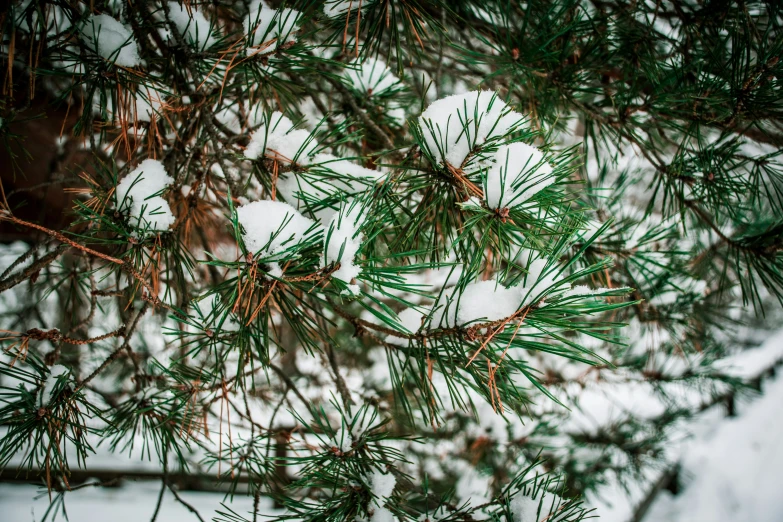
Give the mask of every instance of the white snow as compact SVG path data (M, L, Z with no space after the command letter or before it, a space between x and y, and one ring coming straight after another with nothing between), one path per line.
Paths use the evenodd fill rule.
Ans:
M467 285L458 299L457 324L464 324L478 320L489 321L494 321L510 317L520 308L534 303L558 287L557 270L553 266L546 273L542 273L547 263L546 259L542 258L532 262L528 268L528 273L523 284L512 287L504 287L495 280L479 281Z
M295 129L292 121L280 112L276 111L265 119L265 123L251 135L249 143L245 151L245 157L254 160L264 155L270 159L274 159L283 164L295 163L301 165L309 165L318 146L317 142L306 129Z
M553 292L560 296L563 291L571 290L570 286L559 279L556 266L552 266L544 273L547 261L544 257L532 262L528 268L528 273L522 284L510 287L506 287L494 279L473 282L467 285L461 291L456 287L446 288L432 307L433 312L429 324L429 328L449 327L477 322L490 322L508 318L515 314L519 309L537 302ZM421 326L422 318L429 314L411 306L398 314L398 321L404 332L415 333ZM586 287L578 287L572 291L574 296L601 296L602 289L593 290ZM390 343L397 344L397 340L389 339Z
M374 186L376 182L384 176L383 172L369 169L330 154L320 153L313 157L306 172L301 171L287 173L279 178L277 184L277 191L288 202L300 209L305 209L323 200L336 196L351 196L365 191ZM314 209L314 217L327 224L336 212L330 208Z
M491 139L502 137L522 121L522 116L513 111L492 91L473 91L463 94L448 96L432 103L420 116L419 121L427 148L435 160L447 162L454 167L460 168L473 149Z
M335 441L340 450L344 453L351 451L353 442L353 438L351 432L347 427L343 426L336 432L335 437Z
M549 492L545 492L542 498L536 499L525 495L519 492L511 500L509 506L511 510L513 518L513 522L536 522L550 520L550 516L552 512L557 510L562 501L559 495ZM541 510L540 514L538 513L540 504Z
M282 268L279 264L280 263L273 262L269 263L270 267L268 271L268 274L273 277L278 278L282 278L284 274Z
M325 15L329 18L334 18L347 13L361 9L364 10L377 0L327 0L324 5L323 10Z
M46 406L51 402L54 391L60 377L70 374L70 369L60 364L56 364L49 369L50 372L45 381L39 396L39 406L42 407Z
M233 313L226 314L225 310L225 306L221 309L219 297L215 295L200 299L195 299L190 302L191 306L201 319L203 329L213 329L220 325L220 330L226 332L235 332L240 330L240 324L236 319Z
M392 512L388 509L384 507L374 507L374 510L370 518L370 522L395 522L396 518Z
M140 85L135 97L135 111L131 118L137 121L143 121L150 122L154 115L156 118L164 103L164 98L165 94L151 87Z
M312 162L324 167L343 177L354 178L358 180L370 180L375 181L384 175L381 171L369 169L345 159L323 153L325 154L317 154ZM346 185L344 189L351 190L351 186Z
M511 500L509 505L513 518L513 522L537 522L538 518L538 513L539 501L534 499L519 492Z
M158 194L167 188L174 180L167 175L163 164L159 161L147 158L117 184L115 195L119 211L129 211L135 235L152 235L156 232L166 231L175 222L175 218L167 201Z
M783 497L779 494L783 454L780 442L783 435L783 379L777 379L769 384L762 397L755 399L739 417L726 419L713 429L700 434L686 444L682 452L680 476L684 487L676 497L665 491L661 492L645 518L645 522L688 522L699 521L722 522L750 521L759 522L777 522L783 519Z
M194 8L185 6L173 1L168 1L170 19L176 27L179 32L189 44L200 49L203 49L212 45L217 40L212 33L212 24L206 18L202 12L198 11Z
M390 497L396 485L396 479L392 473L384 473L378 470L373 470L373 472L367 477L373 497L376 497L379 505L385 504L387 499Z
M407 308L399 312L396 319L401 331L410 334L414 334L422 328L423 321L427 316L431 314L427 327L431 329L434 328L447 328L456 326L458 320L457 316L458 312L458 305L457 305L459 294L455 292L455 287L446 288L437 301L432 305L431 309L424 308L420 309L412 307ZM407 345L407 340L391 336L387 340L390 344L401 345ZM490 288L489 291L494 292L495 288Z
M279 177L276 186L278 194L287 202L293 205L299 210L306 210L312 203L327 199L331 195L339 192L339 188L335 187L330 181L323 181L319 178L308 173L307 174L291 172ZM315 213L315 218L319 220L323 223L329 221L335 213L333 209L325 208Z
M521 298L519 288L506 288L493 279L485 281L479 281L467 285L458 299L457 324L465 324L476 321L493 321L506 318L514 314L520 308Z
M528 273L522 283L511 287L506 287L494 279L473 282L467 285L461 290L457 287L445 288L431 308L432 312L428 328L450 327L477 322L491 322L508 318L515 314L519 309L536 303L551 295L578 297L600 297L607 292L619 289L591 289L585 286L578 286L572 289L570 285L562 281L556 265L547 268L548 259L542 258L531 262L528 268ZM398 314L398 322L403 332L414 333L421 329L422 319L430 313L425 309L409 307ZM400 344L401 340L391 338L387 341L394 344Z
M554 182L552 175L553 170L539 149L521 142L516 142L500 146L494 156L494 160L487 173L485 199L489 207L497 209L516 206L526 202L536 194Z
M353 204L344 204L340 211L333 217L328 226L325 235L325 255L326 263L340 263L341 267L331 275L346 282L350 282L359 275L361 268L353 263L358 251L361 247L361 236L359 230L362 224L364 207L355 200Z
M490 501L492 477L479 471L474 467L469 465L463 461L456 461L465 467L459 473L459 478L455 487L455 494L460 503L469 502L471 506L481 505Z
M555 266L547 268L546 266L548 262L545 258L541 258L532 262L528 267L528 271L522 289L523 298L522 305L525 306L532 304L540 300L550 292L555 290L558 286L557 270Z
M465 433L469 438L476 439L483 437L492 441L499 445L506 445L509 441L509 428L513 428L515 424L496 412L492 405L486 402L477 402L475 405L476 414L471 417L472 422L467 426ZM519 425L523 425L520 421Z
M285 8L277 10L273 9L260 0L253 0L250 5L250 10L244 21L244 29L247 36L247 55L270 53L285 44L296 40L297 25L301 17L301 12L290 8Z
M64 503L70 520L110 520L114 522L135 522L151 520L160 490L160 481L130 481L122 481L122 487L86 487L67 492L64 497ZM40 486L24 484L0 484L0 496L3 506L3 519L9 521L23 521L51 519L49 495L41 494ZM202 518L210 521L218 517L218 511L226 511L221 505L225 493L212 493L189 491L179 491L181 498L199 512ZM184 505L178 502L170 491L165 491L157 520L169 522L191 522L199 520ZM231 509L244 514L251 512L253 508L253 496L237 495L231 500ZM270 516L283 513L273 508L271 499L261 496L259 509L265 516L258 516L259 522L269 520ZM66 520L61 515L54 520Z
M406 308L398 314L399 323L407 333L414 334L422 327L422 319L426 316L421 312L414 308Z
M562 293L562 298L573 297L589 297L587 296L601 297L610 292L615 292L628 291L629 287L599 288L591 288L585 285L576 285Z
M736 354L726 357L718 361L714 365L715 369L726 375L738 378L748 379L756 377L764 370L783 360L783 331L779 331L760 347L755 349L741 351Z
M299 165L305 165L309 164L318 144L308 131L304 129L294 129L283 135L273 134L268 138L266 147L267 155L285 164L295 163Z
M243 238L246 246L250 252L256 253L262 250L268 253L273 254L297 244L307 237L314 225L313 221L303 216L295 209L286 203L278 201L261 200L250 203L237 208L238 220L244 229Z
M783 395L783 379L778 378L765 386L762 397L751 397L748 406L740 396L737 406L739 417L727 418L722 404L718 404L675 427L670 435L664 459L669 465L679 461L682 466L680 477L682 490L676 497L662 490L644 518L644 522L723 522L743 520L778 521L783 517L783 505L775 489L780 469L783 465L783 454L778 450L780 438L783 434L783 409L779 398ZM610 419L614 422L631 413L646 419L658 416L671 406L668 399L663 404L649 383L638 383L631 387L616 384L610 394L605 384L588 388L580 394L581 406L586 412L579 424L598 426L604 424ZM588 506L595 507L600 520L608 522L627 522L662 474L660 465L642 467L639 478L625 485L612 478L596 492L587 497ZM744 378L755 377L775 363L783 352L783 330L779 330L757 348L742 351L728 358ZM678 401L681 406L684 399L694 408L710 398L692 389L683 388ZM608 395L602 407L597 393L601 390ZM605 415L608 405L615 411L610 416Z
M358 91L371 96L383 94L399 85L399 80L382 60L374 58L368 57L363 62L359 59L355 60L344 70L343 75L348 84Z
M270 135L284 135L295 128L293 122L282 113L278 111L274 111L268 116L264 116L262 125L256 131L251 134L250 141L245 151L245 156L250 159L256 160L265 153L267 141Z
M82 28L82 38L89 47L97 54L107 60L113 61L116 65L124 67L134 67L141 64L137 43L133 38L131 29L108 15L102 14L91 16Z

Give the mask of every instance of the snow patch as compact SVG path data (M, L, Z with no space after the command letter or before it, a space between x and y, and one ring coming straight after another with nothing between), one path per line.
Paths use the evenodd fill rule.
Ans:
M316 224L311 220L303 216L295 209L286 203L278 201L261 200L250 203L237 208L238 219L244 230L242 236L248 250L254 254L262 251L273 254L297 244L307 237Z
M392 512L388 509L384 507L376 507L370 517L370 522L395 522L396 518Z
M396 479L392 473L383 473L379 470L375 470L367 477L373 497L376 497L380 505L384 505L391 495L396 485Z
M217 40L212 33L212 25L201 12L191 7L190 8L173 1L168 2L170 19L188 44L200 49L204 49L212 45Z
M249 13L244 21L244 29L247 36L247 54L250 55L271 53L283 45L296 41L296 32L302 13L289 7L277 10L273 9L260 0L253 0L250 5Z
M39 407L45 407L51 402L57 384L62 376L69 376L70 372L70 369L62 365L56 364L49 369L49 374L45 381L39 397Z
M331 276L349 283L359 275L361 268L353 263L362 243L360 229L364 218L363 213L365 209L357 201L352 204L345 204L337 214L333 217L328 226L325 237L325 250L324 255L327 264L340 262L340 267Z
M539 149L521 142L517 142L500 146L494 156L494 160L487 173L485 192L485 199L488 207L498 209L516 206L524 203L556 180L552 175L553 170Z
M463 94L448 96L432 103L421 115L419 121L427 149L436 160L448 163L454 167L460 168L473 149L491 139L503 137L522 121L522 116L512 110L492 91L473 91Z
M479 320L486 321L494 321L504 319L516 313L520 306L521 296L518 288L507 288L493 279L491 280L475 282L467 285L458 299L457 324L465 324Z
M381 95L399 86L399 80L382 60L373 58L366 58L363 62L357 59L352 62L347 69L343 72L343 76L347 83L356 90L371 96L376 95Z
M162 163L158 160L146 159L120 181L116 188L115 194L118 210L129 212L131 225L134 229L134 236L139 237L153 235L158 232L166 231L175 222L175 218L167 201L159 194L175 181L166 172Z
M307 130L294 128L292 121L280 112L275 111L267 118L264 124L251 135L249 143L245 151L245 155L248 159L255 160L262 156L276 160L283 164L295 163L299 165L309 165L318 145L316 141Z
M88 47L101 57L123 67L134 67L141 64L137 43L133 38L131 29L110 16L105 14L90 16L82 29L82 38Z
M541 258L532 262L528 267L528 271L522 289L523 298L522 301L522 306L527 306L539 301L549 293L555 289L559 282L555 268L551 267L547 270L546 266L548 262L546 258Z
M519 492L511 500L509 505L513 518L513 522L536 522L550 520L551 514L557 510L562 501L561 497L553 493L545 493L546 500L532 498ZM542 511L539 514L539 505Z
M366 191L375 185L378 180L385 176L382 172L365 168L350 161L328 154L321 153L314 156L307 171L291 172L279 178L277 186L278 191L286 201L300 209L311 209L315 217L324 223L328 223L334 216L335 212L331 207L319 208L318 203L324 200L341 196L349 196L358 194Z
M150 122L154 116L156 117L160 112L164 104L164 94L158 90L146 86L140 85L135 97L135 110L133 115L136 121L141 121Z

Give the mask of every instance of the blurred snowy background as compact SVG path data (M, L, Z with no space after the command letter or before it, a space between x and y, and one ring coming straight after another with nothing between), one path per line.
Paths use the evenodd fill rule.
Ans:
M735 397L730 417L726 403L715 404L680 426L670 445L665 467L646 470L646 478L630 488L615 482L608 483L586 500L602 522L778 522L783 519L783 498L778 494L783 468L783 380L774 370L783 359L783 329L771 334L760 346L745 351L721 363L727 373L758 384L760 393L749 393ZM0 505L3 521L18 522L64 519L63 512L73 521L104 520L131 522L151 520L157 508L161 490L159 482L132 477L158 471L149 463L113 454L98 447L98 454L91 458L89 466L104 478L90 479L68 494L66 504L53 491L51 504L45 486L22 482L9 470L0 477ZM167 490L160 501L157 520L171 522L229 520L231 511L241 516L252 512L253 498L237 494L232 500L220 492L180 491L180 502ZM643 407L655 411L659 406L652 396L639 389L635 395L596 394L591 400L591 412L598 417L602 408L607 418L632 408L637 415ZM262 498L259 513L272 515L279 513L268 499ZM105 479L105 470L127 474L123 479ZM111 482L109 487L98 486L102 482ZM221 504L230 500L230 509Z

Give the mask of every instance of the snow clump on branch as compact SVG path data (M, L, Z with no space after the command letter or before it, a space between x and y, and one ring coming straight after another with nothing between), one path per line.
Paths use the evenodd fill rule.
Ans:
M407 308L398 314L399 330L409 334L414 334L420 329L425 318L429 317L429 328L450 328L476 323L501 321L512 317L521 309L541 302L549 296L566 297L600 297L609 292L623 289L603 289L591 290L583 286L578 286L572 289L570 284L564 281L556 265L551 265L545 257L533 261L529 264L526 275L522 283L511 287L506 287L494 279L470 283L461 289L454 287L444 290L431 309ZM393 344L400 344L400 340L388 339Z
M432 103L419 117L419 123L428 152L436 161L446 163L454 168L462 168L465 161L475 148L492 139L502 138L517 127L523 121L523 117L505 104L493 91L473 91L467 93L445 97Z
M368 511L370 514L369 522L394 522L396 518L391 510L386 507L396 485L396 477L391 473L384 473L379 470L373 470L369 475L365 477L372 495L372 500L368 507ZM357 516L357 522L363 522L366 520Z
M174 180L168 176L162 163L158 160L148 159L142 162L117 185L115 194L118 210L129 212L130 222L136 237L144 237L168 230L171 225L175 222L175 218L167 201L160 195Z
M200 49L204 49L215 43L216 39L213 34L211 22L205 17L203 13L187 6L178 4L178 2L168 1L169 12L169 16L172 22L188 44Z
M542 152L537 148L521 142L500 145L494 156L493 161L487 172L485 191L485 201L490 208L499 209L520 205L531 199L535 195L555 181L552 167L546 160Z
M82 29L82 38L88 47L101 57L122 67L134 67L142 64L137 44L132 35L132 31L126 26L110 16L105 14L90 16Z
M270 254L275 254L292 246L298 245L317 229L315 223L301 214L291 206L286 203L278 201L262 200L251 202L236 209L237 217L244 230L242 236L248 250L252 253L264 252Z
M307 171L290 172L280 176L277 185L277 190L285 200L300 210L307 209L312 206L312 214L326 224L333 216L335 211L330 208L317 208L323 200L345 196L352 196L366 191L384 176L383 172L366 168L347 160L325 153L319 153L313 157Z
M285 45L296 41L296 30L302 13L294 9L286 8L275 10L261 0L253 0L250 5L249 13L244 21L244 29L247 36L247 56L268 54Z
M546 492L545 496L538 500L532 497L525 495L520 491L509 501L509 507L513 518L511 522L536 522L550 520L552 514L558 510L563 501L559 495L550 492Z
M39 407L45 407L52 401L56 386L61 377L65 376L69 377L71 370L63 365L56 364L49 369L49 374L44 382L39 398Z
M363 62L357 59L352 62L349 67L343 73L344 78L351 87L360 92L370 96L374 96L386 94L400 86L399 80L382 60L373 58L366 58Z
M325 258L327 263L340 263L340 267L331 276L349 283L359 275L361 268L354 264L354 260L361 246L360 228L364 219L363 213L365 209L357 200L351 204L345 204L341 209L332 219L327 228L325 238Z
M245 151L245 155L248 159L255 160L263 156L276 160L285 165L293 163L300 165L308 165L312 161L312 157L318 147L318 143L306 129L295 129L292 121L280 112L275 111L265 119L265 123L251 135L249 143Z

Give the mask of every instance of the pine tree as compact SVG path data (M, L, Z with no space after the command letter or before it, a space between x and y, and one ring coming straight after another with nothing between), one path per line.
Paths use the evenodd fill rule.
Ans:
M745 324L766 325L783 303L783 122L781 6L777 2L548 0L510 1L375 0L191 2L13 2L1 16L4 61L0 132L5 147L0 216L4 229L28 240L4 248L0 292L4 355L0 369L0 468L4 475L34 477L49 491L54 511L63 511L79 469L90 469L93 452L127 455L156 463L162 495L178 493L175 477L209 475L229 489L218 520L450 520L577 521L592 515L581 499L611 479L634 482L644 467L663 463L672 425L745 385L720 369ZM632 388L666 407L613 416L589 409L591 392L620 395ZM53 194L66 210L42 219L40 190ZM34 171L38 145L54 151L48 173ZM234 494L254 497L254 512L232 510ZM259 512L261 497L275 500L274 514ZM54 126L43 144L42 122Z

